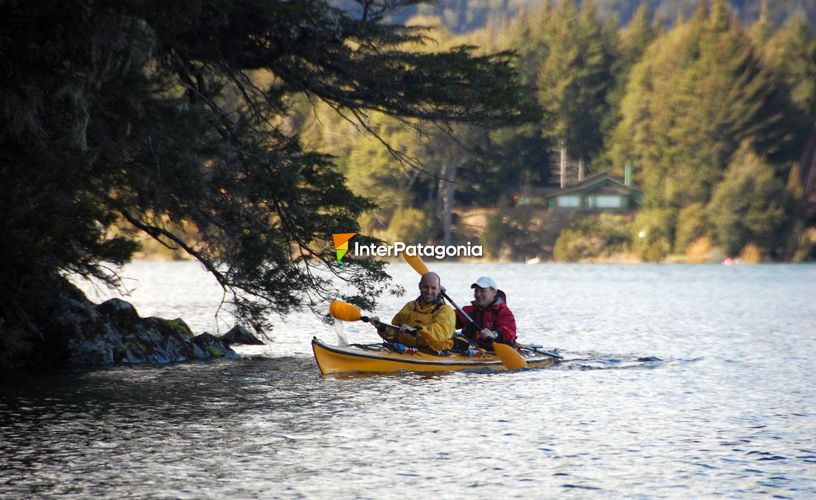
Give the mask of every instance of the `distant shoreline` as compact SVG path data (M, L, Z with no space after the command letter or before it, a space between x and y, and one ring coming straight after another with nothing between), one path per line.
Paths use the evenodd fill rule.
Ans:
M713 260L702 262L695 262L683 255L671 255L658 262L650 262L638 259L635 255L620 254L602 258L598 257L583 259L572 262L558 261L554 259L540 259L516 260L494 259L486 257L480 258L466 258L458 259L452 258L439 260L433 259L427 263L498 264L520 264L535 265L558 264L629 265L654 264L669 265L748 265L773 264L813 264L813 262L804 261L800 262L778 261L746 262L739 259L734 259L730 262ZM152 253L135 256L130 262L196 262L193 257L178 257L173 255L161 253ZM387 263L403 262L401 258L379 258Z

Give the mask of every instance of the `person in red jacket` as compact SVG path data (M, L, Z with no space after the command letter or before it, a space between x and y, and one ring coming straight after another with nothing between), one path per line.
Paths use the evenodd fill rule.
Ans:
M461 313L457 311L457 327L462 327L462 333L470 340L475 342L479 347L491 349L493 341L514 345L516 341L516 327L514 315L507 305L505 292L498 289L496 282L488 276L482 276L470 286L474 291L474 301L463 309L481 328L480 330L467 320Z

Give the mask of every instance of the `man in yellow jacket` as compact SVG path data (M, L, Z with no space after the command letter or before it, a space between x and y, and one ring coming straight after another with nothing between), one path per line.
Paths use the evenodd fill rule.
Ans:
M428 272L422 276L419 285L420 295L417 299L406 304L394 317L391 324L399 326L399 332L395 331L382 325L377 317L372 317L370 321L377 329L379 335L388 342L398 342L407 346L439 353L448 350L453 346L453 337L455 330L455 314L453 308L444 302L441 295L441 283L440 278L436 273ZM420 330L415 334L411 332L416 328Z

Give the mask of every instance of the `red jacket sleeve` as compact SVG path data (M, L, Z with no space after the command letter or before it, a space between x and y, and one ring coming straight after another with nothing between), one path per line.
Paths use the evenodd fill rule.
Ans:
M456 314L456 323L455 325L457 329L463 329L469 325L469 322L463 314L457 309L455 310ZM473 306L469 305L462 308L467 314L473 317Z
M501 336L503 340L511 345L516 342L516 325L513 313L506 307L502 307L499 311L496 319L494 323L494 328Z

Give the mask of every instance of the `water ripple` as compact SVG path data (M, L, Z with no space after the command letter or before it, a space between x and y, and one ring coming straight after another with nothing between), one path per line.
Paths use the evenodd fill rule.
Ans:
M770 496L799 498L816 496L816 379L814 373L816 314L811 303L816 266L772 266L732 269L710 266L494 266L440 264L448 289L464 293L474 275L490 274L506 287L524 340L562 349L566 361L550 369L498 372L320 377L308 345L313 334L332 340L334 332L309 314L295 315L273 333L273 346L244 349L245 359L162 367L116 368L48 374L32 372L5 372L0 383L0 497L128 497L219 498L227 497L400 498L407 496L534 498L555 496L652 497ZM139 265L131 268L143 288L134 299L142 315L184 316L196 331L213 330L212 313L221 299L189 264ZM370 328L353 324L345 330L351 342L372 341ZM413 271L406 266L392 268L399 283L413 283ZM388 297L380 310L395 311L402 299Z

